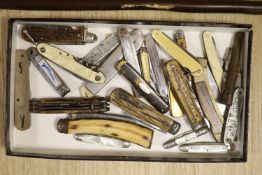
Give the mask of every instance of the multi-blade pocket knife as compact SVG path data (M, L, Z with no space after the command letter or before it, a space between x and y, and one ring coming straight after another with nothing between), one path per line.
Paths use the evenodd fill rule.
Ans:
M129 114L144 121L145 122L155 126L161 131L165 133L168 132L172 134L176 134L179 130L180 128L180 124L168 117L164 115L145 103L140 100L126 91L120 88L118 88L113 90L110 96L110 102Z
M29 42L36 43L42 43L40 42L48 43L66 45L74 45L78 44L81 45L87 43L92 43L96 41L97 40L97 36L93 33L87 32L87 28L83 26L78 26L74 27L61 25L49 25L37 24L34 24L30 25L25 25L22 29L22 35L25 40Z
M69 53L66 52L58 48L48 44L42 43L41 43L37 45L37 51L47 59L68 71L82 79L86 81L90 81L94 83L104 83L105 81L105 75L101 72L97 72L93 70L88 68L77 62L78 59Z
M161 65L161 61L158 54L156 45L151 35L149 34L145 36L145 45L147 49L149 55L151 66L151 72L155 86L158 92L165 101L168 102L168 91L167 87L163 70L163 65Z
M29 49L28 47L27 53L30 59L34 65L41 73L47 81L62 97L66 95L66 94L71 91L64 81L58 74L51 66L43 57L44 56L40 55L36 49L37 48L31 47Z
M112 52L105 61L102 65L102 66L97 69L105 74L105 82L100 84L93 84L95 83L87 82L85 83L85 87L89 89L94 95L98 93L104 86L118 74L118 70L115 67L116 63L120 62L118 61L122 59L123 59L122 47L119 45L118 45L115 50L112 51ZM133 42L136 51L138 51L139 50L144 40L143 33L142 31L138 29L134 29L134 30L130 32L131 38Z
M132 122L123 120L95 118L88 118L84 119L78 119L74 120L70 119L60 119L57 124L57 128L58 132L68 134L90 134L103 136L110 137L123 140L140 145L141 146L148 149L151 147L151 144L153 136L153 130L150 129Z
M153 30L152 32L152 36L155 41L170 55L176 60L184 67L188 69L193 76L194 78L194 84L200 104L202 109L205 116L210 122L212 126L211 128L214 135L217 141L220 141L221 137L222 128L223 122L223 117L220 111L213 95L210 87L208 83L207 76L206 68L204 67L198 62L196 60L191 54L182 48L180 47L169 38L163 33L161 31L157 30Z
M134 69L131 65L124 60L118 63L117 68L122 75L130 82L131 82L133 86L147 101L159 111L162 113L166 113L169 109L169 107L168 105L163 98L160 97L154 90Z
M84 98L78 97L69 97L65 98L49 98L31 99L29 108L30 112L35 113L93 113L97 112L99 113L109 111L109 106L108 101L106 98L102 97Z
M30 127L31 123L31 118L29 110L30 89L29 80L29 65L30 63L27 54L26 50L17 50L15 54L16 54L15 65L15 83L14 96L15 94L14 101L14 121L15 127L19 130L23 131L28 129Z

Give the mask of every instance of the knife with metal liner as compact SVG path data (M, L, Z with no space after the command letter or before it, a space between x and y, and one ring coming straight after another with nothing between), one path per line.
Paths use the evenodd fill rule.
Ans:
M210 122L212 126L212 131L218 142L221 138L222 127L223 121L223 117L216 103L207 79L207 73L205 67L204 67L199 63L196 60L192 55L182 48L180 47L170 39L163 33L158 30L154 30L153 32L152 30L152 36L157 43L168 53L181 64L181 66L188 68L193 76L194 78L194 83L197 94L200 104L205 116Z
M39 43L36 47L39 53L49 60L54 63L75 75L87 81L90 81L94 83L104 83L105 81L105 75L101 72L96 72L82 65L76 61L77 59L72 55L60 49L48 44L43 43Z
M203 40L205 48L205 50L207 55L208 63L210 67L215 80L218 87L221 93L221 89L222 81L223 71L221 63L221 59L218 57L218 53L216 48L214 40L210 32L204 32L203 35Z
M150 106L140 100L124 90L120 88L118 88L113 90L110 96L110 102L112 103L124 111L135 117L140 119L157 127L161 129L162 132L168 132L172 134L176 134L179 130L180 128L180 124L168 117L162 114Z
M76 97L68 97L66 98L49 98L31 99L30 102L30 106L29 108L30 112L37 113L93 113L97 112L100 113L104 112L109 111L109 106L108 101L106 98L102 97L84 98Z
M167 103L159 96L149 84L145 82L145 81L134 69L130 64L123 60L118 63L117 68L119 71L133 86L146 100L160 112L162 113L166 113L169 109L169 107Z
M97 36L93 33L87 32L87 28L83 26L79 26L74 28L70 26L60 25L53 25L47 24L49 25L37 24L31 24L24 26L22 30L22 35L25 40L33 43L37 43L41 42L57 44L68 45L74 45L78 44L82 45L86 43L92 43L96 41L97 40Z
M87 67L89 67L93 69L97 69L106 61L108 54L109 54L118 46L120 42L118 36L114 33L113 33L104 40L97 45L97 46L90 50L86 56L79 60L79 62Z
M36 48L32 47L31 47L27 49L27 53L29 57L34 65L41 73L47 81L62 97L66 95L66 94L71 91L64 81L58 74L44 58L43 56L39 54Z
M149 149L151 146L152 139L153 135L153 130L147 128L136 124L135 123L119 120L102 119L98 119L94 118L95 119L80 119L76 120L64 119L60 119L57 124L57 128L58 132L68 134L89 134L98 135L115 138L128 141L139 145L145 148Z
M16 50L15 57L15 77L14 98L14 124L17 130L23 131L29 129L31 125L31 118L29 110L30 89L29 80L29 63L30 65L29 59L25 50Z
M164 74L160 60L157 50L156 45L151 35L149 34L148 33L145 37L145 44L149 55L151 66L151 73L154 78L153 78L156 88L158 92L167 103L168 101L168 91L165 79Z
M242 60L244 43L245 37L245 33L243 32L237 32L235 35L233 48L232 49L232 56L229 63L228 70L226 73L226 78L225 82L223 82L222 86L222 90L221 95L219 101L224 104L229 105L233 104L232 103L236 80L237 80L238 74L240 71L240 65Z
M116 49L111 53L102 65L98 70L104 73L105 75L105 82L100 84L96 84L89 82L85 82L85 87L87 87L93 94L97 94L104 86L118 74L118 70L115 68L115 64L119 62L123 57L122 48L119 44ZM134 29L134 30L130 32L131 38L135 47L136 51L138 51L142 44L144 40L143 33L142 31L138 29Z

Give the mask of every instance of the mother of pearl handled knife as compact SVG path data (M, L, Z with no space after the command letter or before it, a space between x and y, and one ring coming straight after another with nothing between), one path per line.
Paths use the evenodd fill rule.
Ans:
M169 107L165 100L160 97L153 89L134 69L130 64L125 61L120 61L117 66L117 68L122 75L124 75L125 78L132 83L133 86L146 100L159 111L162 113L166 113L169 109Z
M93 82L94 83L104 83L105 81L105 75L101 72L96 72L75 61L76 59L74 56L58 48L48 44L42 43L41 43L36 46L36 47L39 53L52 62L63 68L68 71L84 80Z
M126 91L120 88L118 88L113 90L110 96L110 102L120 108L124 111L131 115L157 127L161 129L162 132L168 132L172 134L176 134L179 130L180 128L180 124L168 117L162 114L150 106L143 102Z
M212 126L212 131L218 142L221 138L222 127L223 121L223 117L220 111L213 95L207 79L207 72L205 67L204 67L198 62L196 60L192 55L182 48L175 43L163 33L161 31L157 30L153 30L152 32L152 36L157 43L169 54L181 64L181 66L188 68L193 76L194 78L194 83L198 98L202 109L205 116L210 122Z
M125 140L139 145L145 148L149 149L151 146L152 139L153 135L153 130L147 128L130 122L118 120L101 119L97 119L93 118L95 119L82 119L76 120L64 119L60 119L57 124L57 128L58 132L68 134L89 134L98 135L115 138Z

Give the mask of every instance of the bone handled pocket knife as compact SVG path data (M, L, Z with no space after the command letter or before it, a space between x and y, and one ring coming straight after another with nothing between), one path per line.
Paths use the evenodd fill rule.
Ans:
M36 46L38 52L43 56L52 62L63 68L68 71L82 79L86 81L90 81L94 83L104 83L105 81L105 75L101 72L97 72L82 65L76 61L77 59L72 55L58 48L48 44L42 43L41 43Z
M219 110L217 103L215 102L215 98L212 93L211 89L208 83L207 77L206 68L204 67L198 62L196 60L189 52L180 47L169 38L165 34L158 30L153 30L152 32L152 36L155 41L171 56L180 63L180 65L188 69L193 76L194 78L194 84L200 104L204 114L210 122L212 126L212 131L217 141L220 141L221 137L222 128L223 122L223 118L221 113Z
M82 45L86 43L92 43L96 41L97 41L97 36L93 33L87 32L87 28L83 26L76 26L74 29L72 26L58 25L48 25L38 24L35 24L31 25L25 25L22 29L22 35L25 40L29 42L36 43L41 43L41 42L57 44L66 45L74 45L79 44L77 45Z
M139 56L139 60L140 66L142 69L142 73L141 71L143 79L144 79L149 85L151 81L150 72L150 65L149 56L146 48L145 47L141 47L140 49Z
M153 130L150 129L132 122L123 120L95 118L83 118L81 119L60 119L57 124L57 128L58 132L68 134L76 134L79 136L78 134L86 134L99 135L105 137L109 137L126 141L137 144L145 148L149 149L151 146L152 139L153 135Z

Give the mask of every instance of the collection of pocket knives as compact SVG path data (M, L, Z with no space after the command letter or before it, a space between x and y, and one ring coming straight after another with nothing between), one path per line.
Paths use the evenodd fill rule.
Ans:
M242 86L242 68L245 33L241 32L235 32L233 47L228 50L227 59L220 59L217 53L215 42L210 31L203 32L203 40L206 58L196 58L187 51L186 37L182 30L175 31L172 39L158 29L152 30L146 35L139 29L129 29L124 26L119 27L93 48L83 58L79 58L53 45L80 45L97 42L96 34L88 32L86 28L82 26L74 27L70 26L33 24L22 26L22 38L36 45L31 47L26 50L17 50L15 72L16 83L15 90L15 127L22 131L30 128L30 113L69 113L69 118L57 120L57 132L74 135L75 140L96 144L107 145L117 147L128 148L132 142L150 150L154 130L174 135L174 137L163 144L163 148L168 149L178 145L181 152L203 153L226 152L234 150L234 144L238 131L244 92ZM30 99L29 80L29 60L38 69L46 80L62 98L36 98ZM82 97L64 97L71 89L62 78L49 63L49 61L59 66L84 81L79 89ZM119 73L129 82L133 90L133 95L122 88L117 88L112 91L109 97L99 97L95 95ZM180 123L176 122L177 117L186 117L188 122L192 129L178 135L177 134L180 129ZM194 142L194 139L210 132L214 138L214 142ZM124 111L125 115L110 113L110 103ZM161 49L169 55L171 59L166 62L159 57L158 49ZM145 99L148 103L143 102Z

